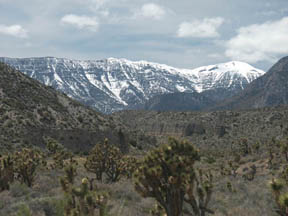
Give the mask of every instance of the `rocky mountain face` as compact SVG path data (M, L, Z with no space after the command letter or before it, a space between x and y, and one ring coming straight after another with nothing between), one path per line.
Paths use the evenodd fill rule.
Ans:
M0 61L4 62L8 64L27 75L45 84L63 92L73 98L104 113L109 113L142 105L150 99L156 96L165 94L183 92L188 93L212 91L217 93L218 89L222 89L222 93L217 95L213 94L215 99L223 98L226 95L234 95L244 88L255 79L264 74L264 72L242 62L231 62L203 67L192 70L184 69L179 69L164 65L143 61L134 62L123 59L119 59L111 58L102 60L86 61L72 60L52 57L34 58L6 58L2 57Z
M70 149L77 151L86 151L92 147L98 142L100 142L107 138L113 143L119 145L123 150L127 150L129 146L129 140L133 137L124 125L116 121L111 117L106 116L82 105L50 87L46 86L3 63L0 63L0 151L12 149L18 146L31 145L43 146L45 137L49 136L57 140Z
M202 110L203 111L211 109L217 104L221 103L225 99L233 97L237 92L241 92L241 89L234 90L230 90L225 88L216 88L214 89L206 90L200 93L196 92L191 93L181 92L158 95L150 99L143 104L139 104L131 109L142 110L167 111L198 111Z
M161 95L156 96L149 100L142 106L141 106L137 109L144 110L169 111L189 111L193 110L195 111L199 110L203 110L216 104L217 103L202 93L193 92L195 93L176 92L178 93L173 93Z
M212 109L245 109L266 107L279 105L288 104L288 57L284 57L277 62L266 74L253 81L252 83L248 85L246 89L242 91L238 94L231 98L217 105Z

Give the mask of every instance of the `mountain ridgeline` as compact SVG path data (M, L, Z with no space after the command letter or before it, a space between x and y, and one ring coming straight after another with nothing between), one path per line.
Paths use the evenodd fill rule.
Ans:
M185 98L191 100L188 102L192 107L188 110L194 109L198 110L211 105L214 101L218 101L234 95L245 89L247 85L260 76L265 73L245 63L235 61L216 65L212 65L193 69L180 69L160 64L143 61L134 62L124 59L120 59L110 58L102 60L84 61L50 57L34 58L6 58L2 57L0 61L5 62L20 71L44 84L63 92L72 98L80 102L104 113L109 113L125 109L144 108L152 108L151 104L155 104L155 100L159 100L159 95L171 94L174 99L180 100ZM167 96L163 96L165 97L159 101L167 101ZM192 93L192 95L188 97L187 93ZM196 96L198 92L202 95ZM177 94L182 92L186 94ZM203 100L203 104L199 103ZM196 105L192 105L195 101Z

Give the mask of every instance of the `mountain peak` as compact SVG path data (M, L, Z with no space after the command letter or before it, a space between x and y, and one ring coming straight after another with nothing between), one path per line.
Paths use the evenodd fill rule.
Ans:
M244 62L236 61L230 61L230 62L215 64L217 65L210 65L194 69L194 70L198 70L201 72L205 71L205 69L209 71L217 71L218 68L218 71L225 70L226 72L228 68L231 72L238 73L244 73L259 72L263 74L265 73L264 71L257 69L249 64Z
M265 73L264 71L257 69L250 65L246 63L237 61L230 61L232 62L222 63L214 65L203 66L192 70L182 70L182 73L187 75L196 77L197 80L201 80L196 87L197 92L201 92L212 89L216 88L212 86L217 86L217 88L231 88L240 90L244 89L246 85Z

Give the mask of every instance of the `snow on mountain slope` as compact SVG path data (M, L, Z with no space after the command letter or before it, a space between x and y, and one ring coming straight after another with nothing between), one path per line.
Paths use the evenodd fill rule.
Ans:
M157 95L162 94L178 92L200 92L211 89L221 88L236 92L244 88L249 83L265 73L243 62L233 62L197 68L193 70L179 69L165 65L143 61L134 62L124 59L109 58L102 60L94 60L84 61L50 57L34 58L6 58L2 57L0 61L7 63L31 77L45 84L53 87L65 93L69 96L101 111L107 113L131 107L141 103Z
M193 70L183 70L183 73L187 75L188 77L192 75L197 77L198 82L195 87L198 93L203 91L217 88L236 89L244 89L246 85L265 73L264 71L257 69L246 63L237 61L231 61L231 62L214 65L205 66L197 68Z

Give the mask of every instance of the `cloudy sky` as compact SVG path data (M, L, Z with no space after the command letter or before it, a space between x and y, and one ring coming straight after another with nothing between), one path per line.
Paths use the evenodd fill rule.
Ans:
M266 70L281 57L288 55L288 7L287 0L161 0L45 0L0 0L0 56L18 57L52 56L79 59L101 59L109 57L124 58L132 60L145 60L162 63L181 68L194 68L200 66L235 60L245 61L259 68Z

